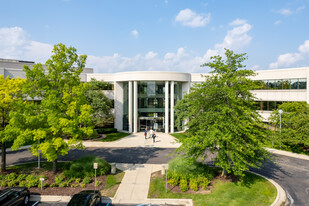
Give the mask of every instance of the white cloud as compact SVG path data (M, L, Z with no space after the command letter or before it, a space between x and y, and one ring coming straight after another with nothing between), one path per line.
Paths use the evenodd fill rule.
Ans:
M269 68L274 69L280 68L293 66L294 65L300 61L305 59L309 54L309 40L306 40L303 44L298 47L298 52L292 53L281 54L277 59L277 61L270 64L269 63Z
M289 9L281 9L277 11L278 13L286 16L293 14L293 12Z
M209 23L210 19L210 14L198 14L193 11L190 9L183 9L185 10L181 10L175 18L175 21L180 23L185 26L193 27L194 28L198 27L202 27Z
M151 51L149 52L145 55L145 59L148 59L146 60L151 59L152 59L156 57L156 56L159 54L152 51Z
M307 7L303 6L301 6L297 8L296 11L298 12L305 9Z
M237 19L233 21L228 25L234 26L232 29L228 31L222 43L216 44L215 43L214 49L208 49L204 56L205 59L209 59L211 56L218 55L223 55L224 51L224 48L236 50L238 50L250 44L252 37L247 34L251 30L252 26L245 21L247 20Z
M273 23L276 25L278 25L282 23L282 21L281 20L277 20L277 21Z
M132 30L131 33L135 38L138 38L139 32L135 29L136 30Z
M0 28L0 58L16 59L27 60L39 62L43 63L50 57L53 46L52 45L31 40L29 35L20 27L14 27L8 28Z

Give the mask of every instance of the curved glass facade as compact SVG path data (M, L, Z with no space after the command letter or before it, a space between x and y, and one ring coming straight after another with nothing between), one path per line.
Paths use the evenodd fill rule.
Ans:
M166 90L164 81L139 81L137 85L137 89L138 115L138 121L137 123L138 131L143 131L146 127L148 130L151 128L159 132L165 132L165 107L167 106L169 109L169 118L171 117L170 113L171 101L170 102L171 94L171 84L169 81L169 96L168 94L169 101L169 105L165 105L165 94ZM128 93L129 95L128 86L128 82L125 82L123 88L123 98L124 102L123 107L123 130L129 130L128 122ZM174 104L181 99L182 95L182 82L174 82ZM134 113L134 108L132 108L132 109Z

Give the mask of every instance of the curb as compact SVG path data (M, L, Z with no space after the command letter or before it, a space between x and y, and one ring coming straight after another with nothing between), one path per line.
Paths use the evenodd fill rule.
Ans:
M309 160L309 156L307 155L299 154L291 152L280 150L275 149L271 148L265 148L267 151L273 154L277 154L286 156L296 158L298 159Z
M275 186L277 190L277 196L275 200L271 205L272 206L281 206L285 205L285 204L287 201L287 197L286 193L283 189L278 183L273 180L266 177L257 173L250 171L246 171L262 177L267 180Z

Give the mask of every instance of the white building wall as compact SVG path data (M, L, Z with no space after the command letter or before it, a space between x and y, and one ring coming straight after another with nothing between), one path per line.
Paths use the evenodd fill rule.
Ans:
M114 101L115 113L115 122L114 124L118 131L122 131L123 129L123 119L122 121L123 115L123 83L119 82L115 82L114 89L115 97Z
M252 91L252 92L258 100L263 101L307 101L307 90L254 90L256 91Z

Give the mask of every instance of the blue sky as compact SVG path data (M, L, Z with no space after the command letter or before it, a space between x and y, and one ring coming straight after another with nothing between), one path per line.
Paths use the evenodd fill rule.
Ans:
M146 70L192 72L209 72L208 68L201 68L200 65L208 61L211 55L223 54L225 48L231 49L238 53L248 53L248 59L245 63L249 69L260 70L309 66L309 0L252 0L248 1L240 0L118 0L9 0L1 0L0 25L0 58L6 58L26 60L44 63L51 54L52 46L60 42L76 48L79 54L88 54L87 66L94 68L95 72L100 73Z

